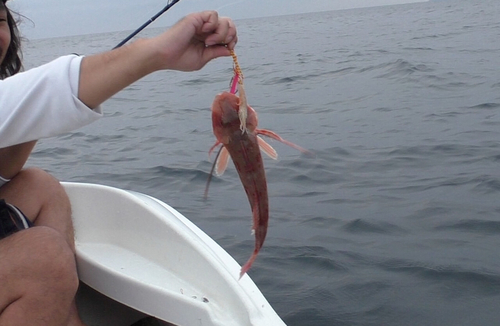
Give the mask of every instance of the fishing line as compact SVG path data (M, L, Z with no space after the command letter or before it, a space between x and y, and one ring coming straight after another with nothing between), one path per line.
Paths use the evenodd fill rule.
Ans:
M217 8L216 10L219 11L224 8L231 6L233 6L240 3L246 2L246 0L240 0L242 1L238 1L232 2L228 4L223 5Z
M215 169L217 161L221 153L224 146L221 146L215 158L209 175L207 181L204 194L204 200L207 200L208 196L209 186Z
M173 6L181 0L169 0L166 6L142 25L139 28L133 32L117 45L112 49L114 49L118 48L125 44L126 43L140 32L164 13L170 9Z

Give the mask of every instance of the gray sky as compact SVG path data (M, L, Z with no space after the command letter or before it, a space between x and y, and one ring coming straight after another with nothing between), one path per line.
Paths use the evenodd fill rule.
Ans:
M31 39L126 30L133 30L137 28L160 10L167 4L167 0L10 0L8 3L10 7L32 20L32 24L26 18L20 28L23 35ZM188 13L208 9L217 9L220 14L237 19L309 12L343 9L372 6L397 4L415 2L422 2L427 0L182 0L156 21L152 26L156 27L170 25Z

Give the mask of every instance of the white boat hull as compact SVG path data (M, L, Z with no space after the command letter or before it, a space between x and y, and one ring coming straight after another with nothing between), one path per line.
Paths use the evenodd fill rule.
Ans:
M72 203L79 277L88 287L83 287L78 296L81 314L89 325L126 325L146 315L150 315L180 326L202 325L207 326L237 325L246 326L276 326L285 325L247 274L238 281L240 265L224 250L202 231L178 212L166 204L149 196L100 185L76 183L63 183ZM106 309L115 316L98 317L97 308L88 308L97 301L106 314ZM109 318L101 324L101 318Z

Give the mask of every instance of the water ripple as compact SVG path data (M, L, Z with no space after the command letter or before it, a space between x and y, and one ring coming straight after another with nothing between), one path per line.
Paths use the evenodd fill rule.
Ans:
M369 233L384 234L401 234L406 232L399 227L393 224L385 222L381 222L369 221L361 219L355 219L355 220L347 222L343 227L344 230L350 233L357 234Z
M448 222L435 227L436 230L446 231L447 230L457 230L467 232L475 233L483 235L491 235L500 234L500 221L492 220L467 219L469 220L464 220Z
M379 263L380 267L398 273L410 274L416 277L434 281L436 287L440 288L444 295L465 296L473 292L477 295L483 295L490 296L495 295L500 295L500 274L485 270L468 269L458 266L447 266L427 264L405 260L388 260Z

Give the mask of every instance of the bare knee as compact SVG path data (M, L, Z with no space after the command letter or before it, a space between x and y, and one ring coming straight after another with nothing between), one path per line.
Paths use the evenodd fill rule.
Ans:
M0 195L8 201L20 208L36 225L55 226L59 224L71 224L69 220L71 215L71 205L68 197L63 187L57 179L43 170L36 168L27 168L18 173L11 181L0 189ZM45 216L44 221L37 221L40 216ZM61 230L63 233L67 230Z
M36 281L40 282L42 287L51 287L55 292L62 293L68 293L69 297L73 297L78 287L78 279L76 269L76 263L74 253L72 249L67 242L63 235L51 228L42 226L33 228L24 232L32 232L30 239L33 260L30 268L37 274Z
M40 226L21 231L9 237L5 240L12 242L8 245L6 253L11 256L2 258L8 260L8 264L12 267L13 274L8 276L9 282L16 283L17 288L24 288L27 295L36 296L40 294L56 297L56 299L71 300L77 291L78 285L78 278L76 268L76 263L74 253L64 237L60 233L49 227ZM48 300L42 297L43 300Z
M34 318L43 318L54 322L49 324L59 325L61 320L67 319L78 287L78 279L74 254L64 237L58 232L48 227L34 227L16 233L1 241L0 245L2 264L0 268L0 282L5 285L0 291L2 310L0 317L0 325L3 320L20 321L25 322L12 323L16 325L24 325Z
M60 197L67 198L67 196L64 189L58 180L53 176L47 172L41 169L33 167L30 167L19 172L19 174L14 178L20 179L22 183L29 185L32 189L39 190L36 192L43 196L52 198L55 196Z

